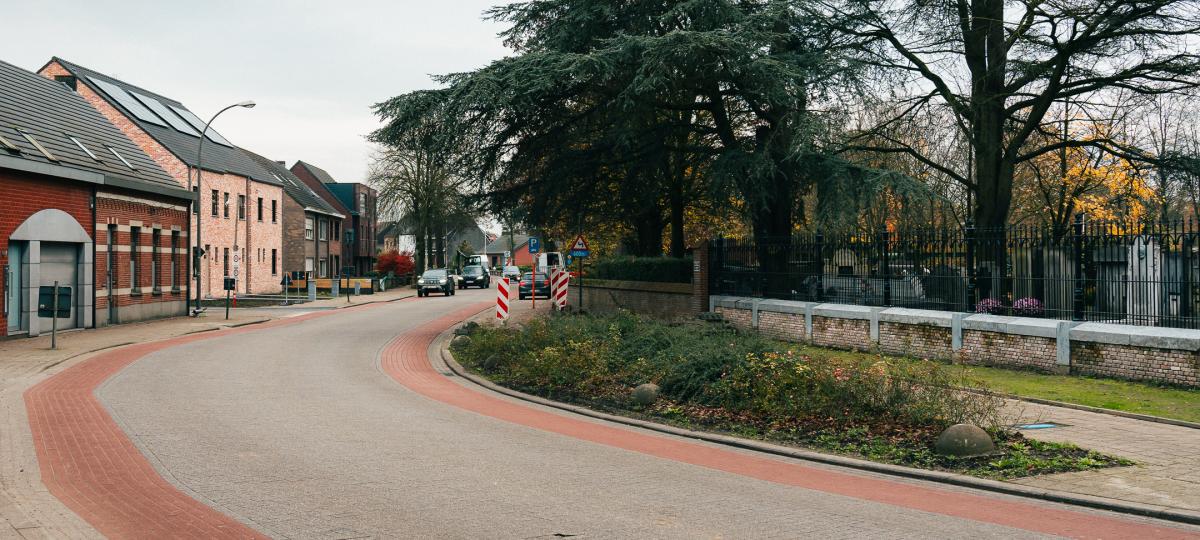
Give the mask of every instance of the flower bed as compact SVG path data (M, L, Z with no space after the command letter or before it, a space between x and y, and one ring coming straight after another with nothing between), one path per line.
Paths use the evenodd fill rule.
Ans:
M962 379L963 370L931 362L894 362L881 357L844 358L835 355L801 354L791 345L707 322L665 323L621 313L607 316L573 316L536 319L519 329L477 328L467 343L454 346L456 356L462 364L504 385L552 399L578 403L616 413L639 416L693 428L705 429L799 445L891 463L1002 478L1119 465L1127 462L1070 446L1032 441L1005 427L1001 399L953 390L952 386L982 386ZM999 445L996 454L971 458L954 458L935 454L931 447L939 432L954 423L970 423L986 428ZM645 408L629 400L630 388L649 381L661 386L662 398Z

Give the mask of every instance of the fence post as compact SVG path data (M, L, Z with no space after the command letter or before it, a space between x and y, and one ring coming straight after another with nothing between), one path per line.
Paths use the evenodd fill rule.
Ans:
M879 235L880 248L882 253L881 262L881 271L883 278L883 306L891 306L891 297L890 268L889 261L890 257L889 248L889 233L885 223L880 230Z
M1193 292L1192 273L1192 260L1191 253L1195 235L1195 229L1190 218L1187 222L1182 224L1182 260L1181 264L1182 270L1182 285L1180 289L1180 314L1183 319L1190 322L1193 315L1193 302L1195 302L1195 296ZM1195 325L1189 323L1189 328Z
M1073 252L1074 266L1073 287L1072 316L1074 321L1084 321L1084 299L1083 252L1084 214L1080 213L1076 215L1073 227Z
M968 274L966 295L967 305L965 311L973 311L977 301L975 297L977 288L976 275L975 252L976 229L973 219L967 219L965 230L966 254L966 263Z
M712 259L712 268L709 274L710 285L709 289L710 293L725 294L731 294L723 289L721 282L721 276L724 270L726 250L725 240L723 236L718 236L715 242L715 255Z
M822 232L818 231L815 236L816 244L815 250L816 254L817 273L816 274L816 291L815 300L819 302L824 302L824 286L823 279L825 266L823 257L824 249L824 236Z

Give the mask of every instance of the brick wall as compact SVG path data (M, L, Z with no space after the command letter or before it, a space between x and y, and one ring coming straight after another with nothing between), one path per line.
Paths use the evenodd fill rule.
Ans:
M1146 380L1193 387L1200 386L1200 357L1194 351L1174 350L1088 342L1072 341L1072 372L1076 373L1136 380Z
M187 202L155 195L106 188L99 191L96 198L97 233L95 237L95 269L97 325L143 320L156 317L185 314L188 282L189 239L188 235L189 217ZM136 254L131 249L134 229L138 231ZM132 261L137 262L137 282L133 282ZM158 259L155 263L155 230L157 235ZM117 314L110 313L109 305L117 306ZM176 237L176 249L172 252L172 236ZM114 258L109 265L110 252ZM110 277L110 268L115 270Z
M758 320L760 332L769 337L786 341L798 342L806 340L806 329L805 318L803 314L785 313L780 313L760 310Z
M1055 370L1056 362L1056 340L1050 338L974 330L963 330L963 348L959 356L964 362L972 364L1027 368L1050 372Z
M747 330L752 328L752 312L748 309L742 309L717 306L714 311L719 314L727 321L735 327L740 329Z
M613 311L623 309L642 314L665 318L689 318L695 315L692 304L691 285L686 284L614 281L585 279L583 289L583 306L585 310L595 312ZM569 293L568 304L578 303L578 280L572 283Z
M879 326L879 346L881 353L920 358L928 358L949 359L953 358L952 337L952 329L928 324L908 324L880 321Z
M283 219L284 227L282 231L282 248L283 252L282 261L284 272L303 271L305 258L309 256L315 256L310 253L311 241L305 241L305 219L307 215L302 206L289 197L285 196L283 202Z
M9 238L13 231L29 217L41 210L52 208L61 210L74 217L94 241L95 235L90 204L93 189L92 185L45 176L0 170L0 218L0 270L10 263L8 254ZM7 335L7 318L0 309L0 336ZM8 294L8 290L1 290L0 298Z
M848 319L813 316L813 343L822 346L863 351L870 351L874 344L870 334L870 321L859 319Z

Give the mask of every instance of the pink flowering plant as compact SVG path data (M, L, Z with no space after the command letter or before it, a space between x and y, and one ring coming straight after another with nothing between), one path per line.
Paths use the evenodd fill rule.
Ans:
M1044 313L1044 309L1042 304L1038 299L1030 297L1024 297L1017 300L1013 303L1013 314L1018 316L1033 317L1041 317Z
M975 312L981 314L1002 314L1006 306L998 299L992 298L988 298L980 301L975 308Z

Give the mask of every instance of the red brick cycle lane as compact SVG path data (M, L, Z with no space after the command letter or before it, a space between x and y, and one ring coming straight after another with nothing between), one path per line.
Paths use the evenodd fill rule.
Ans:
M49 378L26 391L24 398L43 483L52 494L104 535L113 538L266 538L262 534L189 496L162 478L112 418L96 397L95 390L108 379L132 363L154 352L190 343L286 326L336 313L336 311L315 312L247 327L184 336L129 346L102 353ZM349 308L353 310L373 309L379 303Z
M429 347L445 329L471 315L465 311L451 314L397 337L381 354L381 364L385 372L402 385L426 397L489 417L586 441L761 480L911 509L1047 534L1077 538L1200 538L1198 534L1170 526L1089 511L1075 511L1056 504L1020 501L1013 498L965 492L830 470L644 432L621 426L599 423L497 397L483 389L454 382L435 370L429 359Z

